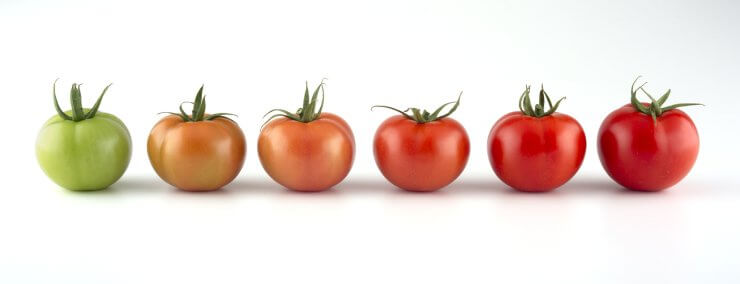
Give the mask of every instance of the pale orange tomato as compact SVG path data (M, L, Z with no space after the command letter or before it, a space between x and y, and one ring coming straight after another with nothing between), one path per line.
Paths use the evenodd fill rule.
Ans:
M303 108L295 114L280 110L279 117L270 121L263 127L258 140L258 154L263 167L270 177L283 186L292 190L309 192L326 190L341 182L348 174L353 164L355 148L354 136L348 124L341 118L334 114L321 112L321 107L316 111L316 101L319 90L323 90L323 81L316 90L311 100L308 99L308 89L307 87Z

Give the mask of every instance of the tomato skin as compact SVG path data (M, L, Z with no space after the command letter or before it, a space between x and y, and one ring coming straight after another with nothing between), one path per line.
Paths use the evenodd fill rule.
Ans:
M127 168L131 157L131 138L128 130L121 120L113 115L97 111L96 117L76 122L62 119L58 114L50 118L43 126L37 138L36 145L36 153L38 162L45 174L57 184L66 189L78 191L87 191L105 189L117 181L123 174ZM68 116L73 112L67 111Z
M427 192L439 190L454 181L463 171L468 160L470 149L469 138L463 126L455 120L448 117L435 121L423 123L418 123L401 115L396 115L385 120L378 128L375 135L373 145L376 164L386 179L399 188L410 191Z
M285 118L276 118L265 125L260 134L258 141L258 153L262 166L270 177L278 183L291 190L305 192L314 192L326 190L341 182L348 174L351 169L354 159L355 145L354 136L348 124L338 116L330 113L322 112L317 120L305 123Z
M565 114L557 113L539 118L526 115L519 112L512 112L499 119L491 129L488 140L488 148L489 160L495 173L504 183L517 190L527 192L545 192L553 190L561 186L573 177L580 167L584 159L586 147L586 139L583 129L575 119Z
M232 120L220 117L209 121L186 122L180 117L176 115L169 115L158 122L153 128L150 133L147 144L148 155L152 166L158 175L166 182L173 186L186 191L211 191L219 189L231 182L239 173L243 165L246 153L246 143L244 134L237 124Z
M654 122L652 116L638 112L632 105L628 104L616 110L607 116L603 122L599 131L598 140L599 156L603 167L612 179L626 188L638 191L660 191L675 185L688 174L697 158L699 149L699 139L697 130L692 120L683 111L676 109L666 111Z

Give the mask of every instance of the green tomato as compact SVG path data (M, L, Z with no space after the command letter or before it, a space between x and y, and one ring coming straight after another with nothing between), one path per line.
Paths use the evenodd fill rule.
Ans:
M69 190L84 191L105 189L117 181L124 173L129 163L131 155L131 138L128 130L122 121L113 115L96 111L104 92L93 109L89 110L81 108L79 97L75 97L75 92L79 96L79 89L73 84L73 109L66 112L61 112L55 99L58 115L52 117L43 125L36 142L36 153L38 162L46 175L58 185Z

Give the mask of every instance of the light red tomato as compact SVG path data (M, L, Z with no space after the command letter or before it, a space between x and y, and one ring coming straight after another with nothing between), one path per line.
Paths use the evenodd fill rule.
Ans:
M668 97L670 90L663 97L650 103L638 103L635 98L637 90L642 90L642 86L635 90L633 85L633 103L624 106L609 114L603 122L599 131L598 139L599 157L604 168L611 178L621 185L629 189L640 191L659 191L675 185L687 175L693 166L698 155L699 149L699 139L697 129L690 117L676 107L686 106L695 104L681 104L665 107L661 107ZM642 106L642 111L635 106L636 102Z
M382 174L392 183L400 188L411 191L434 191L444 187L454 181L462 172L468 160L470 148L469 138L463 126L453 118L445 118L435 121L424 123L418 123L401 115L397 115L389 118L382 123L376 132L374 140L374 152L375 160Z
M540 103L533 109L529 102L529 87L525 90L526 100L520 99L520 111L510 113L499 119L491 129L488 140L488 148L489 160L495 173L504 183L517 190L528 192L544 192L553 190L563 185L573 177L580 167L585 156L586 142L584 131L578 122L568 115L554 112L560 104L560 100L548 113L544 112L544 99L546 95L545 91L540 92ZM527 106L522 106L526 102Z
M449 117L459 106L460 96L457 101L447 103L441 106L431 113L417 108L409 108L406 112L387 106L373 106L390 109L401 114L388 118L377 129L373 143L375 160L382 174L393 184L405 190L423 192L435 191L444 187L454 181L462 172L468 160L470 145L468 136L463 126L455 120ZM447 105L454 105L444 114L440 113Z

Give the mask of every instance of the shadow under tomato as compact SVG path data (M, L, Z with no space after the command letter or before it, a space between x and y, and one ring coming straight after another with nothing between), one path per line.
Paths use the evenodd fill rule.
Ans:
M109 188L95 192L103 195L108 194L176 194L185 195L204 195L208 194L219 195L223 195L228 194L231 189L232 185L228 185L218 190L212 191L200 191L202 192L184 191L172 186L157 178L135 177L124 177Z
M617 184L607 177L576 177L561 187L549 192L536 193L522 192L513 189L494 177L471 177L459 179L446 187L434 192L413 192L400 189L381 177L357 177L349 178L331 189L319 192L300 192L287 189L268 178L254 177L238 178L220 190L205 192L186 192L173 187L156 177L125 176L107 189L95 191L71 191L59 188L70 195L91 196L104 196L128 194L154 194L203 195L225 195L288 196L295 195L309 197L363 195L429 196L508 196L512 197L525 196L542 198L570 196L603 196L618 195L624 198L672 195L677 193L701 196L711 195L716 196L731 194L740 194L740 191L729 190L727 185L718 184L714 181L703 181L699 180L685 181L669 189L658 192L643 192L629 190Z
M124 177L107 189L100 192L103 193L111 193L115 194L122 193L153 193L162 192L174 189L174 187L155 177L150 178L144 177Z
M471 195L479 195L484 194L488 195L493 194L505 194L509 189L506 185L494 178L489 178L475 177L473 178L468 178L464 180L459 179L446 187L442 189L452 194Z
M334 189L344 194L378 194L391 193L395 191L402 191L381 177L380 179L360 177L361 178L354 178L350 180L347 180L335 186Z
M132 177L124 177L109 187L104 189L92 191L74 191L61 188L60 189L68 194L84 196L103 196L116 195L128 193L161 193L173 188L159 179L154 178Z
M477 184L461 183L454 183L436 191L425 192L417 191L409 191L398 187L381 177L377 178L358 178L344 182L335 188L343 193L350 194L399 195L400 196L422 196L426 195L433 196L440 196L457 193L468 193L485 192L487 186Z
M508 196L545 196L596 195L610 193L619 193L627 190L609 180L604 180L592 178L588 178L574 179L560 187L551 191L543 192L526 192L517 190L510 187L494 177L488 178L482 178L469 178L465 180L455 182L448 187L450 192L457 194L496 194Z
M585 194L619 193L627 190L610 179L607 176L605 179L601 178L575 178L559 188L554 190L553 192L559 193L584 195Z
M260 195L267 194L273 194L279 191L284 190L280 185L276 183L271 180L260 180L241 178L237 178L229 184L219 190L230 191L236 194L256 194Z
M270 179L259 180L247 178L243 179L238 179L233 182L221 190L231 191L237 194L264 195L279 195L288 196L292 195L303 196L327 196L336 195L340 193L337 187L322 191L316 192L304 192L291 190L282 186Z

